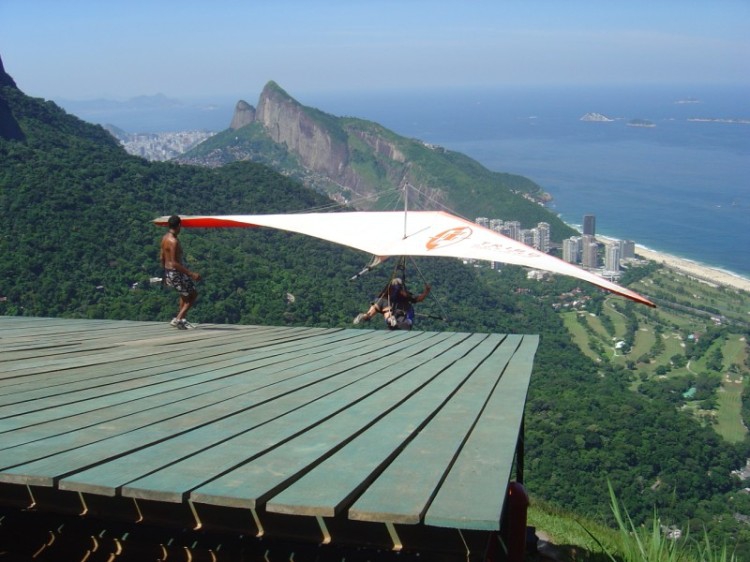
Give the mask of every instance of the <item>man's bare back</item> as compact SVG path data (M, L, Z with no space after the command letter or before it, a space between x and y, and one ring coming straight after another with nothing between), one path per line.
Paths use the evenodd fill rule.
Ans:
M170 230L163 237L161 241L161 262L164 269L175 270L188 274L190 273L182 264L182 248L176 234Z
M160 248L160 260L164 270L164 279L166 285L174 288L179 293L179 311L170 324L181 329L186 329L191 325L186 321L185 316L197 298L198 294L193 281L198 281L202 278L199 273L190 271L183 263L183 254L182 247L178 238L181 229L179 217L175 215L169 218L170 231L162 237Z

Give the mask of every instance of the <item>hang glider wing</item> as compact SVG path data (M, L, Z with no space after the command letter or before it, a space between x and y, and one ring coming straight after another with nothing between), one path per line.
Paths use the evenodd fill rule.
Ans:
M479 225L444 212L428 211L411 211L407 212L358 212L255 215L181 216L182 227L215 228L240 228L267 227L299 233L358 249L382 258L393 256L433 256L492 261L524 266L574 277L588 282L637 302L654 307L653 303L636 292L618 285L599 276ZM153 223L166 227L168 217L159 217Z

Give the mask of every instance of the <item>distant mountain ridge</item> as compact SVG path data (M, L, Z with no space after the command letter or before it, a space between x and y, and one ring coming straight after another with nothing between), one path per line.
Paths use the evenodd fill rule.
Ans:
M478 216L520 221L525 228L543 221L551 223L553 240L572 235L574 231L540 204L547 197L540 186L521 176L490 171L469 157L419 140L402 137L374 122L351 117L338 117L301 104L271 80L260 93L257 109L243 99L237 103L230 127L179 157L180 162L214 167L238 160L249 160L266 164L341 203L364 209L387 209L394 200L393 194L409 184L418 188L422 198L409 202L415 208L445 206L472 220Z

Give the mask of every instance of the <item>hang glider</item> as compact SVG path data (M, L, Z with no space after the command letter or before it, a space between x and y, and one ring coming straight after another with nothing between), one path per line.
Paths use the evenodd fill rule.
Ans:
M391 256L431 256L492 261L523 266L574 277L637 302L653 307L654 303L636 292L618 285L597 275L489 229L442 211L362 212L202 216L181 216L181 226L187 228L241 228L268 227L307 235L354 248L376 256L372 266ZM167 216L153 220L156 225L167 226Z

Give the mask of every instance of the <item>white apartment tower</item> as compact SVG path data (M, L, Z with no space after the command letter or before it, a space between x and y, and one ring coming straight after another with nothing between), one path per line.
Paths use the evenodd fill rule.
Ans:
M582 238L577 236L563 240L563 260L574 264L580 263L581 256Z
M533 228L534 236L534 247L543 252L548 252L550 247L550 225L545 222L539 222L535 230Z
M515 240L521 240L521 225L519 221L507 221L503 228L506 235Z
M605 271L616 272L620 270L620 263L621 249L619 243L614 243L605 245L604 264Z
M490 219L489 224L489 228L494 231L500 233L502 233L503 224L503 220L499 219Z

